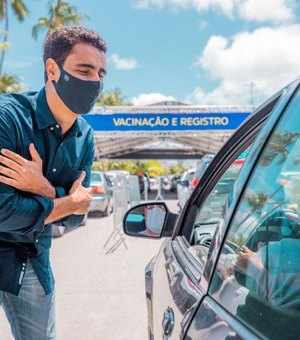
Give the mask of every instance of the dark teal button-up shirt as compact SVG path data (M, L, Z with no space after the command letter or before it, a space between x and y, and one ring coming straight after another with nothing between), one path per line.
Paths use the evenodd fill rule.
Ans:
M73 183L79 176L83 169L87 175L83 185L89 187L90 179L90 170L94 155L93 131L83 118L78 117L73 126L62 139L61 128L50 111L46 99L45 88L39 92L32 92L21 94L7 94L0 96L0 149L5 148L13 151L27 159L31 159L29 148L30 142L34 144L43 162L43 174L55 188L57 197L62 197L67 195ZM20 289L26 267L26 263L29 258L38 278L46 293L51 293L54 288L54 280L49 261L49 251L51 244L53 229L53 225L45 225L45 220L53 210L53 200L17 190L0 182L0 289L17 295ZM59 224L68 227L77 227L83 219L83 215L72 215L59 221Z

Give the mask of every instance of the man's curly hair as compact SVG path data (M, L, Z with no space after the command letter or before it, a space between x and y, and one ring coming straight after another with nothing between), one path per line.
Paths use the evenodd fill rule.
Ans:
M46 38L44 43L44 47L43 60L45 65L47 59L51 58L55 59L57 63L63 65L66 59L72 50L75 45L79 43L86 43L91 45L95 47L100 51L106 53L107 49L107 45L100 35L96 32L92 30L82 26L65 26L56 29L48 34Z

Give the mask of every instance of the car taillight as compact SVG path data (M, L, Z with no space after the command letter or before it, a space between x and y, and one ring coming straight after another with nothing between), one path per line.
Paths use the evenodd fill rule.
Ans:
M195 178L191 183L191 186L195 188L197 185L199 181L199 178Z
M100 186L96 186L95 188L94 186L91 193L94 194L104 194L106 191L104 187Z

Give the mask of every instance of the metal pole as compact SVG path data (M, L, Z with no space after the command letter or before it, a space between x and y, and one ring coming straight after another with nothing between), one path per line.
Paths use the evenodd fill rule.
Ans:
M144 200L147 201L148 199L148 182L145 176L143 177L144 185Z
M156 195L155 200L164 200L164 199L162 195L163 179L161 176L159 179L158 188L157 197Z

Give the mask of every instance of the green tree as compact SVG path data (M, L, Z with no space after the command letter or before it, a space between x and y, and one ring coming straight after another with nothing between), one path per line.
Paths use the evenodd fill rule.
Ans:
M4 20L4 27L3 40L1 44L0 45L1 54L0 63L0 75L2 75L3 70L3 66L5 54L9 46L7 41L8 37L9 27L9 17L8 13L10 5L12 9L14 14L17 18L19 22L22 22L24 19L29 13L28 9L27 8L22 0L0 0L0 20Z
M83 14L77 13L77 9L75 6L71 5L65 0L57 0L56 4L52 1L49 2L49 8L48 17L43 17L39 19L37 23L33 26L32 33L33 38L37 39L38 35L42 30L47 29L47 33L52 31L59 27L70 25L74 25L81 24L84 20L89 18Z
M1 75L0 76L0 94L6 93L9 92L15 92L13 93L22 92L23 90L23 88L18 77L15 76L10 74L5 73Z
M151 176L159 176L166 175L168 171L165 167L162 166L159 160L145 160L141 161L136 161L137 171L139 171L139 170L145 173L147 173Z
M106 106L121 106L128 105L130 104L126 103L125 102L126 97L124 96L119 88L118 88L100 93L97 105Z
M99 171L107 171L109 169L109 165L108 161L97 161L95 162L94 162L92 166L92 170Z
M174 164L170 165L168 171L170 175L181 175L185 170L185 169L182 164L178 163L176 164Z

